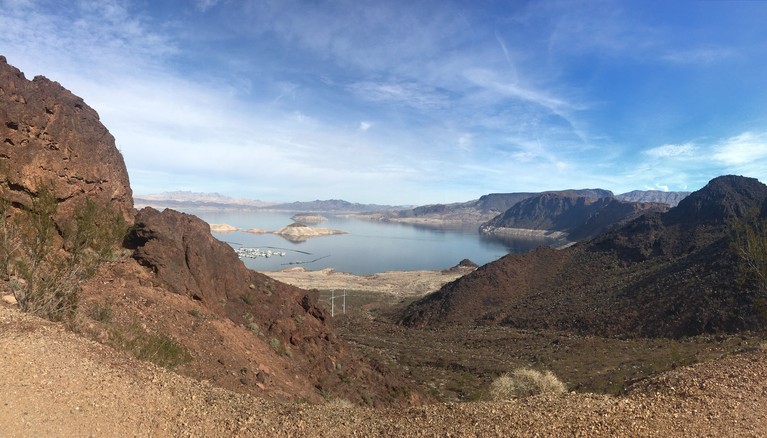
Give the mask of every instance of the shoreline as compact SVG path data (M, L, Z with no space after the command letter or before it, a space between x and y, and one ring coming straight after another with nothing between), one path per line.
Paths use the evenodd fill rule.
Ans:
M310 270L300 267L294 267L276 271L256 271L271 278L304 289L333 290L337 289L363 291L380 293L401 298L416 297L422 296L440 289L443 285L475 270L475 268L467 267L453 268L446 270L387 271L368 275L358 275L342 272L338 272L331 268L316 270Z

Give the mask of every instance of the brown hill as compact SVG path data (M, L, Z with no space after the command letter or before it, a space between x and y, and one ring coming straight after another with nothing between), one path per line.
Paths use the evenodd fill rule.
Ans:
M509 255L447 285L437 292L410 306L401 317L401 323L414 326L453 324L502 324L524 328L549 328L612 336L658 336L673 337L764 328L765 322L759 308L760 296L754 286L739 281L739 260L732 248L734 221L757 221L766 218L767 188L755 179L731 176L718 177L667 212L642 216L620 228L561 251L543 248L526 255Z

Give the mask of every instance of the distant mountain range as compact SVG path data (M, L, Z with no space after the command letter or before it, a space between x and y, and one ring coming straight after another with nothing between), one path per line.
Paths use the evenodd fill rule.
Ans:
M178 191L147 195L135 195L134 200L137 207L150 206L160 208L191 209L195 208L241 210L262 209L297 212L317 212L354 213L360 218L369 220L418 224L437 227L450 226L478 227L486 234L509 234L521 229L541 233L557 233L572 240L585 238L651 210L663 210L675 205L690 192L634 191L615 196L611 191L600 189L572 189L559 191L500 193L487 194L478 199L459 203L426 205L417 207L354 203L343 200L318 200L306 202L276 203L244 199L235 199L215 193L199 193L187 191Z
M543 195L559 196L566 198L579 197L592 200L606 198L629 202L644 202L664 204L673 206L690 193L686 192L635 191L615 196L610 190L596 189L572 189L557 191L505 193L497 193L485 195L476 200L460 203L427 205L414 208L371 212L359 216L363 218L379 221L409 223L436 226L462 225L467 226L479 226L497 218L522 201ZM538 213L539 218L547 214L544 207L540 206L543 210ZM528 228L528 224L517 228ZM537 228L541 230L548 230L545 228Z
M396 206L353 203L342 200L318 200L306 202L279 203L245 199L236 199L215 193L200 193L188 191L174 191L155 194L133 196L136 207L150 206L160 208L198 208L221 209L257 209L280 210L296 212L335 212L352 213L403 208L409 208L409 206Z
M134 203L137 208L148 206L155 207L196 207L219 208L257 208L266 207L275 204L263 201L244 199L237 199L214 193L203 193L187 191L174 191L156 194L138 195L134 195Z

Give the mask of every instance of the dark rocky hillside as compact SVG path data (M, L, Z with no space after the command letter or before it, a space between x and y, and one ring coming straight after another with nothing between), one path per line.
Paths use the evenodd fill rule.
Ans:
M547 192L523 200L510 208L504 213L480 226L480 232L484 234L503 234L518 229L563 233L569 240L578 240L593 236L607 229L618 226L645 213L656 211L664 211L668 208L663 204L624 202L611 197L587 197L571 192Z
M447 285L437 292L410 306L403 314L401 323L412 326L437 326L449 324L500 324L523 328L574 330L581 333L614 336L645 336L678 337L709 333L727 333L764 328L765 322L759 307L762 293L753 285L739 281L739 259L733 249L734 227L737 222L763 220L767 215L767 187L755 179L733 176L724 176L712 180L706 187L692 194L667 212L644 215L618 229L607 232L563 250L542 248L526 255L509 255Z

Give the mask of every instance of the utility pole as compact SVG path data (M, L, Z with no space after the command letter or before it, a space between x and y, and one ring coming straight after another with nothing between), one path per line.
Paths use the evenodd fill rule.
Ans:
M346 304L346 294L347 296L346 290L344 290L343 299L343 314L345 314Z
M334 289L331 293L331 317L334 317Z

